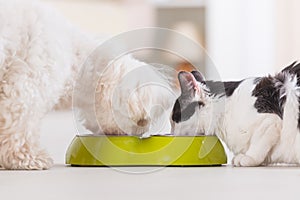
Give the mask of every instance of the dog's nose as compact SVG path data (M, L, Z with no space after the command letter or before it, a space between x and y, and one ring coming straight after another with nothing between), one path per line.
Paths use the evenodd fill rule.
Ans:
M141 127L144 127L148 125L149 124L149 120L147 119L140 119L139 121L138 119L137 125Z

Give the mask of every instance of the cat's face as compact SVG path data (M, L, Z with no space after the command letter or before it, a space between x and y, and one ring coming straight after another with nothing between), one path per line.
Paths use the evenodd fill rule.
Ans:
M195 71L191 72L187 72L182 71L178 75L181 91L181 95L177 99L174 104L170 119L172 128L171 132L176 135L190 135L203 134L203 130L201 130L201 113L206 104L205 100L207 97L206 87L204 83L204 79L200 72Z

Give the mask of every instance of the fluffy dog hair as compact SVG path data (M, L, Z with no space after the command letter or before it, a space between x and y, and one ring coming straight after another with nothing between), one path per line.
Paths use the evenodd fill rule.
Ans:
M48 169L54 163L47 153L39 146L38 139L40 122L44 115L56 106L69 105L71 100L73 87L83 62L92 50L96 47L97 43L95 39L77 29L51 8L36 2L21 2L0 0L0 114L0 165L7 169ZM102 109L97 115L105 126L98 130L92 116L83 111L82 116L86 119L85 124L89 130L98 132L124 134L126 133L119 129L110 112L110 104L111 90L116 85L105 86L106 83L118 82L123 74L135 68L143 63L129 56L125 56L112 66L97 88L98 94L95 108ZM125 130L130 131L134 134L140 134L148 130L152 118L149 114L150 104L156 104L166 99L165 105L171 105L173 99L166 94L160 93L159 89L149 87L139 90L129 101L130 115L120 119L133 122ZM88 106L83 96L79 104L84 108ZM149 68L158 79L164 79L150 67ZM137 130L138 126L143 128ZM106 86L110 89L105 89Z

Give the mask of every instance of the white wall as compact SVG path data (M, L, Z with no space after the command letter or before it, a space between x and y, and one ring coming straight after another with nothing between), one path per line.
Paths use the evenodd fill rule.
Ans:
M222 79L238 79L253 76L263 75L269 73L273 73L275 70L274 66L275 48L275 37L274 33L275 29L274 22L275 18L274 13L274 2L271 0L253 0L249 1L233 0L207 0L207 13L207 50L212 59L217 67Z
M276 9L275 7L276 17L275 19L276 23L276 54L275 58L276 62L276 66L278 70L283 67L291 63L296 60L300 60L300 22L299 24L300 18L300 0L276 0Z
M279 70L290 63L300 58L300 28L299 24L300 14L300 0L207 0L203 3L206 7L206 23L207 27L206 36L206 41L208 53L216 65L223 79L238 79L250 76L256 76L274 72ZM72 0L40 0L50 4L58 9L70 20L81 28L96 35L110 36L125 31L139 27L151 26L155 25L155 1L137 0L116 1ZM204 1L205 0L198 0L197 3ZM182 2L188 3L184 0Z
M149 26L153 26L154 21L153 14L153 9L147 1L118 1L74 0L39 0L52 6L57 9L69 20L83 30L84 30L93 34L98 35L110 36L139 27Z

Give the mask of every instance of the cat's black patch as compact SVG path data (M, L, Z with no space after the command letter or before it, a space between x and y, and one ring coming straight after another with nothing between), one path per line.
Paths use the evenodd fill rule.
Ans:
M300 63L295 62L285 68L279 73L272 77L267 77L255 79L257 84L253 92L253 96L257 97L255 104L255 108L261 113L274 113L282 118L284 110L284 105L286 101L286 96L285 92L284 84L287 80L288 77L295 75L297 78L297 85L300 86ZM298 112L298 129L300 129L300 99L298 96L298 104L299 102L298 110L295 110L295 112Z
M285 81L285 76L284 76L280 74L280 73L273 77L271 76L254 79L256 80L253 82L257 84L252 92L252 96L256 97L257 98L255 102L254 106L260 114L261 113L272 113L277 114L281 119L283 116L283 108L285 101L285 96L281 97L281 95L284 91L283 90L283 84Z
M205 82L207 86L210 90L210 93L214 95L218 95L222 96L226 95L228 97L232 95L237 87L239 86L242 81L233 81L229 82L211 81L207 81Z
M177 123L184 121L186 121L195 113L195 109L204 105L203 102L199 101L195 101L190 103L184 108L182 109L184 103L179 103L181 102L177 99L174 105L172 115L172 120Z
M198 71L193 71L191 72L192 74L198 82L204 82L204 78L202 74Z
M202 83L203 84L207 85L210 91L210 93L216 96L217 95L223 96L224 94L228 97L232 95L235 90L240 84L243 81L232 81L228 82L214 81L205 81L201 73L197 71L193 71L191 72L197 81Z
M224 84L225 92L226 96L231 96L237 87L239 86L242 81L233 81L231 82L224 82Z

